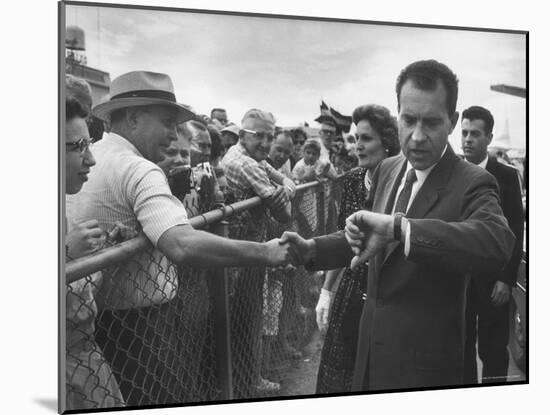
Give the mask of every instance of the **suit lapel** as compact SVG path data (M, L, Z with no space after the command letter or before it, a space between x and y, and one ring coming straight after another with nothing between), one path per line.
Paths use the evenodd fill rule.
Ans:
M385 200L383 200L382 206L384 206L384 213L391 214L393 209L398 188L402 177L405 172L407 161L404 156L397 164L396 168L391 169L391 170L388 174L387 185L383 187L392 191L388 192L385 192Z
M406 218L423 218L435 204L439 198L440 192L444 190L448 182L456 156L449 144L446 152L440 161L433 169L416 195L407 212ZM383 263L386 262L391 255L400 244L398 240L388 245L385 250ZM391 214L391 210L385 212ZM398 181L397 186L400 185ZM395 194L393 198L395 199Z
M430 173L426 180L415 197L407 213L407 217L414 218L423 218L429 211L437 201L441 192L447 187L447 184L451 175L454 163L457 159L457 157L449 144L446 152L442 158Z
M489 157L488 160L486 168L486 170L494 176L496 177L498 168L498 161L495 159L497 158Z
M385 192L387 198L383 201L384 211L385 214L391 214L394 206L397 195L397 192L403 176L405 173L407 162L406 158L404 156L388 174L388 178L386 188L392 190L389 192ZM382 257L378 264L382 265L394 249L400 244L397 240L386 247L383 252Z

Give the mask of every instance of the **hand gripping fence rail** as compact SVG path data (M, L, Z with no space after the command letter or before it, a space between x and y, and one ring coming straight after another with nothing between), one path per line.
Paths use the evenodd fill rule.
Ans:
M294 360L301 357L300 349L308 343L316 327L314 311L323 277L323 273L309 273L305 269L235 268L196 269L171 263L151 246L144 234L133 239L66 263L64 293L62 307L60 356L63 368L60 398L68 410L76 410L125 406L139 406L247 399L269 396L291 396L301 393L284 378ZM292 230L307 238L336 231L342 176L333 181L313 182L298 186L293 203L291 223L283 225L273 219L258 221L254 213L262 203L259 196L203 213L194 212L190 222L193 227L234 239L263 241L278 237L286 230Z

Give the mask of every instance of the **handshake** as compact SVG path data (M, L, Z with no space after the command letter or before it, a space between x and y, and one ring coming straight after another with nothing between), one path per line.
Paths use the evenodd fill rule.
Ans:
M350 265L352 269L368 260L394 240L394 216L362 210L350 215L346 220L345 237L355 256L353 258ZM296 266L305 264L316 258L316 245L314 239L305 239L294 232L284 232L281 238L266 242L269 252L269 265L276 267L291 264Z

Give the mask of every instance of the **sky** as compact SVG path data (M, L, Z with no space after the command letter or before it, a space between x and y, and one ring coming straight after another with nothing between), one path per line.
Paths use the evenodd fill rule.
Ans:
M448 65L459 77L459 95L457 107L459 111L471 105L480 105L489 109L495 117L494 141L498 142L508 131L511 147L525 148L526 134L526 99L490 91L490 85L505 84L526 87L526 44L524 35L518 34L333 22L326 22L240 16L212 15L184 12L139 10L67 5L66 26L77 25L85 31L87 64L110 73L111 80L123 73L134 70L148 70L170 74L178 101L190 105L199 113L209 114L213 107L227 108L229 119L238 123L247 110L254 107L272 111L279 126L293 126L305 122L315 127L321 100L344 114L350 115L356 106L371 103L385 105L395 115L398 110L394 89L397 75L407 64L420 59L436 59ZM449 140L455 149L460 150L460 130L456 128Z

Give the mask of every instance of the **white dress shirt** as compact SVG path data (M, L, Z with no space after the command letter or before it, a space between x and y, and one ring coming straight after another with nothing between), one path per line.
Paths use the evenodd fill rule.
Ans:
M418 192L428 177L431 172L437 164L436 162L435 164L423 170L415 170L416 175L417 179L412 186L411 195L409 199L407 207L407 212ZM407 174L412 167L411 163L407 161L407 165L405 173L402 178L401 182L398 188L392 211L392 215L395 210L395 206L400 193L404 186L406 180ZM405 256L408 257L410 250L410 224L407 222L404 250ZM439 161L441 160L447 149L447 144L441 153Z
M486 155L485 159L478 164L481 168L486 169L487 167L488 159L488 155Z

